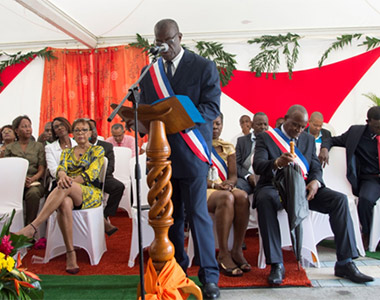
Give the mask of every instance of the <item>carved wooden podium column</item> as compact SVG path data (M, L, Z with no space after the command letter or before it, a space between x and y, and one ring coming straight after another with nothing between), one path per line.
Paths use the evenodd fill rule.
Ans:
M138 106L139 126L140 133L149 133L148 143L146 152L149 159L147 166L149 170L147 178L147 182L150 189L148 193L148 201L150 206L149 217L149 223L152 227L155 233L154 239L150 247L149 253L155 270L158 275L168 262L176 266L176 274L179 278L170 277L178 280L180 286L175 287L188 294L194 294L197 299L202 299L202 293L199 287L187 277L178 264L174 261L174 247L168 236L168 231L173 222L172 214L173 212L173 205L171 200L172 192L172 186L170 181L172 173L171 162L169 158L171 151L166 134L173 134L196 125L183 104L175 97L171 97L155 104L149 105L143 105ZM134 112L132 108L123 106L118 113L124 120L134 120ZM111 107L115 109L116 105L112 104ZM193 105L190 100L190 105Z
M159 121L150 122L149 138L146 152L149 159L147 166L149 170L147 180L150 190L148 194L148 201L150 206L149 217L149 224L152 226L155 233L155 237L150 247L149 253L156 270L160 271L167 261L174 257L174 247L168 237L168 232L169 228L173 223L172 212L173 214L173 206L171 201L172 191L172 186L170 180L172 174L171 163L168 159L170 155L171 151L169 144L166 137L165 126L163 122Z

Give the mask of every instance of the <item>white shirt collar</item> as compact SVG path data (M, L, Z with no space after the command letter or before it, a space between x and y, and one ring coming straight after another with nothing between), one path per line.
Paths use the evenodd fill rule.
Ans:
M293 140L297 141L299 139L297 138L293 138L289 136L285 130L283 125L282 124L280 128L281 130L284 134L289 140Z
M184 50L181 46L181 49L179 53L172 61L172 74L174 75L175 72L178 67L179 63L182 58L184 54ZM167 64L166 66L166 60L164 60L164 65L166 69Z

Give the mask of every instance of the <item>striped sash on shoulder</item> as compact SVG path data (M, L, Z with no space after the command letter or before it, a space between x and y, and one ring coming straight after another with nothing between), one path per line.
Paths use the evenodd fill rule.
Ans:
M175 95L168 79L165 72L162 58L159 58L158 60L149 71L153 82L154 87L159 98L167 98ZM207 144L199 130L196 128L186 133L180 132L181 136L196 156L203 161L211 165L211 156Z

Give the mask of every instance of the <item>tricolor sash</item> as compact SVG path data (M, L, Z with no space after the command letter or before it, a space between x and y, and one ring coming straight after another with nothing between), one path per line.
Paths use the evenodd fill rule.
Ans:
M223 181L227 179L228 172L228 168L225 162L224 161L217 152L215 148L213 146L212 149L212 155L211 153L212 161L212 166L216 168L218 172L219 178Z
M271 128L266 131L275 143L283 153L288 152L290 152L290 139L285 136L285 134L279 129L277 128L273 129ZM309 165L306 159L297 147L295 145L294 150L295 148L296 160L295 158L296 163L300 166L303 176L306 180L309 169Z
M155 62L149 71L153 82L154 87L159 98L159 99L166 98L170 97L175 95L168 79L165 72L162 58L159 58L156 63ZM181 137L183 138L185 142L190 148L197 157L203 161L211 165L211 156L206 142L201 134L198 129L194 128L194 129L186 133L180 132Z

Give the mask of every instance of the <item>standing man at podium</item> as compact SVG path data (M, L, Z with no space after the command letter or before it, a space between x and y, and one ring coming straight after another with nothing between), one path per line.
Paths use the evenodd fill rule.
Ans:
M171 148L172 174L171 182L173 187L172 199L174 210L173 214L174 222L169 231L169 237L175 247L175 258L185 272L190 262L184 248L184 226L185 212L190 225L191 233L193 235L195 252L200 267L198 275L199 279L202 284L202 291L205 299L217 299L220 294L218 286L219 274L218 266L215 256L215 250L212 221L208 213L206 195L209 164L208 159L201 158L193 152L181 134L177 133L167 136ZM193 129L197 129L203 138L204 148L211 153L212 133L212 124L214 119L220 115L220 97L221 93L218 73L214 63L181 47L182 35L176 22L170 19L165 19L158 22L154 29L156 46L161 46L165 43L168 47L167 51L161 53L162 61L156 62L161 64L162 70L155 75L165 80L175 95L185 95L190 98L204 119L206 123L198 124L193 128L185 130L182 134L188 134ZM152 72L148 73L140 83L141 93L141 104L149 104L160 99L156 80L152 80Z

